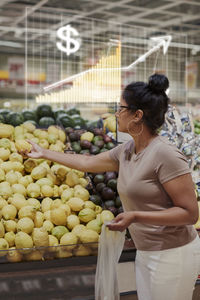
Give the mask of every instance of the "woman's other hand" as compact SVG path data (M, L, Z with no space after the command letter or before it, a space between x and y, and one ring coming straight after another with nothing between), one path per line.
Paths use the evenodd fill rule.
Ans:
M132 212L127 212L121 213L114 219L112 220L110 224L107 225L108 229L114 231L121 231L121 232L125 230L130 224L134 222L135 218L134 212L130 211Z

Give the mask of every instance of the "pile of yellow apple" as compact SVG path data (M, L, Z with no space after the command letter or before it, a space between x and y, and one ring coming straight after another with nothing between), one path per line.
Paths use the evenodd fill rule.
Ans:
M115 218L111 212L106 210L102 211L102 208L89 201L89 191L85 188L88 183L83 172L41 159L24 158L19 154L17 150L30 150L31 145L25 141L27 139L32 140L43 147L58 151L64 151L65 145L65 134L61 129L51 125L47 130L36 129L34 125L30 123L26 123L14 128L10 125L0 124L0 234L0 256L6 256L9 261L14 262L25 260L39 260L47 258L50 253L52 257L69 257L75 255L79 256L92 254L96 249L102 224L106 221Z

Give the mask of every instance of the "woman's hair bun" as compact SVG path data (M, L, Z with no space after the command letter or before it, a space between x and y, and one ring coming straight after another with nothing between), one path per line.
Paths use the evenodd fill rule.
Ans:
M151 89L153 92L158 93L164 92L168 89L169 85L169 83L168 79L165 75L161 74L154 74L149 77L148 85L149 89Z

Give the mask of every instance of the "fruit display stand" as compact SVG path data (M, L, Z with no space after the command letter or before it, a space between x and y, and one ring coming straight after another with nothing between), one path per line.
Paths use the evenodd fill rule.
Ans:
M45 300L94 300L94 287L97 256L92 256L72 257L56 259L50 259L39 261L25 261L13 263L9 262L4 258L7 256L1 256L0 263L1 263L0 274L0 289L2 299L9 300L13 299L18 300L32 299ZM118 265L118 276L120 296L120 300L137 300L134 265L136 250L132 247L127 247L125 246L120 258ZM200 284L200 278L197 280L192 300L199 300ZM64 245L66 253L68 248ZM48 254L48 248L44 251ZM96 249L97 244L93 244Z
M52 252L48 252L48 248L41 248L40 250L43 254L46 253L47 260L37 261L25 261L13 263L7 261L6 256L1 256L0 286L1 296L4 299L14 299L18 300L29 299L46 299L51 300L55 299L82 300L90 300L94 299L94 285L97 257L98 256L87 256L62 258L54 260L50 259ZM119 285L122 299L128 294L135 295L134 270L135 249L126 247L122 253L118 267ZM63 252L67 253L70 247L64 246ZM92 248L96 248L97 244L91 244ZM130 276L127 276L127 272L131 271ZM21 252L26 252L27 250L22 249ZM62 250L59 245L57 249ZM122 276L126 271L126 275Z
M102 151L107 151L115 146L111 138L93 124L87 125L87 129L79 128L85 121L80 117L78 110L74 108L67 112L61 109L53 112L50 106L43 105L36 108L35 114L27 111L18 114L13 118L15 112L1 111L2 120L7 124L0 123L0 207L1 211L0 234L0 250L49 246L73 244L77 244L79 239L82 243L97 242L101 231L101 226L105 218L114 218L122 204L118 198L116 209L114 200L117 195L116 188L116 174L105 174L106 183L102 183L103 174L99 182L98 174L94 179L95 183L100 183L105 189L102 194L106 206L102 201L100 195L92 195L93 187L89 194L88 187L88 179L83 172L40 159L33 159L21 156L17 151L30 151L31 145L25 140L28 139L39 144L41 147L59 152L70 151L77 153L88 151L92 156ZM78 236L83 229L88 231L85 237ZM60 123L61 127L51 125L56 122ZM109 208L107 212L101 209ZM42 125L45 129L37 128ZM87 255L91 254L88 248ZM112 213L111 205L113 209L114 215Z

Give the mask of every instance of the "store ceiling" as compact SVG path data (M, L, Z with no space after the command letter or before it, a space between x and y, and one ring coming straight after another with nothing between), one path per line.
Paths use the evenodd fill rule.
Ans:
M32 38L37 37L39 29L58 29L60 26L60 14L72 14L72 21L83 18L92 18L127 24L133 26L140 26L153 29L155 35L159 35L165 32L173 32L176 34L187 34L189 44L200 46L200 0L89 0L24 0L20 1L4 0L0 0L0 53L13 53L17 54L24 53L25 49L26 19L26 11L31 25L31 17L34 21L31 27ZM106 29L101 28L96 31L99 36L102 31ZM90 34L88 30L88 39Z

